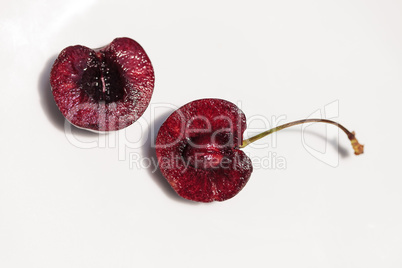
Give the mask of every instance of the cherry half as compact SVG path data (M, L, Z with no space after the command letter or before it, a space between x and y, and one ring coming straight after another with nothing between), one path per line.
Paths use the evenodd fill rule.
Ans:
M150 101L154 87L154 71L150 60L142 47L135 41L129 38L116 38L109 45L96 49L91 49L80 45L70 46L61 51L54 63L50 75L50 83L55 101L60 111L67 120L77 127L95 131L109 131L122 129L134 123L145 111Z
M246 128L246 118L243 112L233 103L220 99L201 99L189 103L174 111L160 127L156 140L156 153L160 170L171 186L181 197L198 202L224 201L233 197L240 192L250 178L253 168L251 160L241 149L253 142L282 129L305 123L318 122L331 124L336 126L346 133L351 143L356 155L363 154L363 147L355 137L355 133L349 131L341 125L333 121L324 119L308 119L296 121L279 126L247 139L243 140L243 134Z

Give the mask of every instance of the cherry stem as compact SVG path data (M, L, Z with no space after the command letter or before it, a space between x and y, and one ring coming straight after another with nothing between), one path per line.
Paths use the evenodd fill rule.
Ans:
M322 119L303 119L305 120L300 120L284 124L266 131L243 141L241 147L240 145L240 149L245 147L251 143L271 134L278 131L289 127L306 123L311 123L315 122L326 123L334 125L340 128L348 137L348 138L351 142L351 143L356 155L362 154L364 150L364 145L361 145L357 140L355 136L355 132L351 132L348 130L343 126L342 125L330 120Z

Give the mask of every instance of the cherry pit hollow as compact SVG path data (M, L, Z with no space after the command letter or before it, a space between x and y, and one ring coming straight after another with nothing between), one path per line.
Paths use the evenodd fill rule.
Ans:
M78 127L94 131L110 131L122 129L134 123L144 112L149 104L154 88L154 71L150 60L142 47L135 41L129 38L116 38L109 44L96 50L81 45L69 46L60 53L54 63L50 75L50 83L55 101L60 111L69 122Z
M202 202L223 201L231 198L238 194L248 181L253 170L252 162L241 149L251 143L279 130L299 124L315 122L327 123L337 126L348 136L356 155L363 154L363 146L357 141L355 134L336 122L323 119L306 119L285 124L266 131L248 139L243 139L243 134L246 128L246 118L243 112L233 103L220 99L202 99L188 103L172 113L160 128L156 140L156 154L160 170L171 186L182 197L193 201ZM50 75L50 82L55 102L65 118L75 126L89 130L105 132L122 129L134 123L144 112L149 104L154 88L154 71L150 60L142 47L135 41L129 38L116 38L109 45L96 49L92 49L79 45L67 47L59 55L53 65Z

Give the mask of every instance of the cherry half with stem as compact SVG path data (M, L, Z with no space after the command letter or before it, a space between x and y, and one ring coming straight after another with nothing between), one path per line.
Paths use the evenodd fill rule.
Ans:
M187 104L172 113L160 128L156 140L156 155L161 172L178 195L186 199L199 202L224 201L233 197L241 191L250 178L253 168L251 160L241 149L254 142L273 133L286 128L306 123L327 123L338 127L345 133L350 141L356 155L362 154L364 147L356 140L355 133L350 131L340 124L326 119L304 119L280 125L248 139L243 139L243 134L246 128L246 118L243 112L233 103L220 99L200 99Z

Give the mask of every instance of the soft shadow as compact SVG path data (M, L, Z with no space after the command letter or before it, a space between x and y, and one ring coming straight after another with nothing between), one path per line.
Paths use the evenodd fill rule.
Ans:
M54 100L53 95L51 89L49 78L50 78L50 73L52 66L58 55L54 55L46 62L44 67L39 77L38 86L38 90L40 98L40 102L43 110L46 115L55 128L56 128L64 133L65 128L64 124L70 124L72 127L72 131L75 135L85 137L93 137L101 134L78 128L68 122L64 117L58 108Z
M41 73L39 78L38 89L39 92L41 105L43 110L47 116L49 120L58 130L63 131L64 129L64 123L65 119L59 110L54 100L52 93L49 79L50 77L50 72L53 64L57 57L57 55L53 55L46 63Z
M158 131L161 126L171 113L171 111L163 114L157 118L150 124L146 133L146 143L142 147L142 152L143 156L148 158L152 164L148 169L148 172L153 180L168 197L175 201L191 205L199 205L200 203L185 199L179 196L173 189L164 177L161 172L158 166L156 166L158 162L157 160L155 146L155 142Z
M347 149L342 145L337 142L336 138L330 140L323 134L310 130L306 130L308 129L302 131L305 133L316 137L321 139L325 141L330 145L336 150L337 150L339 155L343 158L350 156L350 153L348 149ZM295 132L300 133L301 131L297 129L284 129L283 132ZM349 149L353 150L352 148Z

